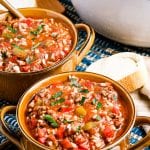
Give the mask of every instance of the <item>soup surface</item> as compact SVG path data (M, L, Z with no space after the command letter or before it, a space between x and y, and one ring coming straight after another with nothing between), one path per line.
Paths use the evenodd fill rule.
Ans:
M44 68L51 66L63 59L70 51L72 47L72 39L71 34L68 27L61 22L52 18L36 19L31 18L28 18L24 19L16 19L8 21L0 21L0 71L15 72L33 72L41 70Z
M61 150L69 149L78 150L98 150L104 147L108 144L112 142L115 138L121 134L126 119L125 110L120 100L120 97L117 92L110 83L106 82L100 83L93 82L71 75L67 81L62 82L58 82L54 84L51 84L33 96L27 107L26 114L26 120L28 127L29 131L31 131L32 136L41 143L54 149Z

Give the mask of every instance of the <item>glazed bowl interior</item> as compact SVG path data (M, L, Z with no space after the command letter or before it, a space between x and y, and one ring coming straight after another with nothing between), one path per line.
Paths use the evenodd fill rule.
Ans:
M116 145L117 144L129 133L133 126L135 119L135 107L133 101L131 97L125 89L119 84L111 79L104 76L93 73L87 72L67 72L69 73L64 73L49 77L46 78L40 81L35 84L25 92L23 96L21 97L17 107L17 117L20 128L25 137L30 141L39 147L43 148L44 149L48 148L48 147L41 144L32 137L28 128L26 124L25 117L27 106L32 97L42 89L53 83L55 83L58 81L65 81L67 80L69 75L74 75L80 78L87 79L91 81L100 82L104 82L106 81L112 83L113 86L119 94L121 98L121 102L124 106L126 115L125 125L123 129L123 131L120 136L115 139L114 142L106 146L104 149L108 149Z

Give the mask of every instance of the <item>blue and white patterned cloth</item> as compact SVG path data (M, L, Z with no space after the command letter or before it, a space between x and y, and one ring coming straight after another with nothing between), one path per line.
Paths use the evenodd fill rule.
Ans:
M88 66L95 61L104 57L110 56L115 53L118 52L135 52L144 56L150 56L150 48L140 48L128 46L124 45L108 39L96 33L96 38L94 44L88 54L84 57L82 61L76 68L77 71L85 71ZM71 1L69 0L60 0L61 3L65 6L66 10L64 14L65 15L72 20L73 23L78 23L83 22L73 7ZM135 143L146 135L145 131L144 130L141 126L137 127L134 127L131 132L130 136L130 140L129 138L131 144L135 144ZM11 131L15 133L15 134L19 132L19 130L15 115L11 114L9 114L5 116L5 120L7 123ZM77 47L78 50L84 41L86 35L84 32L80 32L79 37L79 41ZM7 139L6 137L1 134L0 135L0 144L3 144ZM10 104L8 102L1 100L0 101L0 107ZM146 150L150 150L150 146L146 148L144 149Z

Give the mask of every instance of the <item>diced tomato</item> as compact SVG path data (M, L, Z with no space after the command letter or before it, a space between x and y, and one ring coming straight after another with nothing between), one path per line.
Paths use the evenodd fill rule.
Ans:
M16 63L17 57L15 56L13 56L9 58L9 61L15 63Z
M33 66L34 70L42 70L43 68L41 64L37 64L36 62L34 63L32 63L32 68Z
M69 112L73 110L73 108L71 107L63 107L65 108L61 108L61 112Z
M38 138L38 141L43 144L45 143L46 139L46 137L40 137L42 138Z
M49 139L55 143L56 141L56 137L53 135L51 134L47 137L49 137Z
M56 134L59 139L62 139L64 136L65 129L64 126L60 126L57 130L57 133Z
M85 139L83 138L76 138L75 141L76 144L78 145L85 142Z
M79 146L78 150L87 150L89 149L81 146Z
M30 65L26 65L21 67L21 71L26 72L30 71Z
M92 86L92 82L87 80L87 81L84 82L84 86L88 88L89 90Z
M120 111L119 110L117 107L113 107L112 110L113 113L118 114L119 114Z
M91 148L95 145L94 141L89 141L90 148L93 149Z
M70 106L72 103L70 100L66 99L64 103L66 105ZM68 95L68 93L64 92L64 95Z
M35 118L31 118L30 122L29 123L30 129L32 129L36 127L37 125L37 119Z
M38 132L37 130L38 134L38 136L39 138L44 137L45 137L46 132L46 128L38 128Z
M81 137L80 135L76 137L75 140L76 145L77 143L78 149L76 150L88 150L89 145L87 145L87 142L88 140L82 136Z
M84 116L84 121L87 122L90 120L91 120L92 116L93 118L94 112L93 113L94 108L93 110L94 104L93 106L89 104L85 104L87 105L84 105L84 107L87 111L85 118ZM89 110L89 108L90 108L90 109Z
M57 83L51 85L50 90L49 88L49 93L52 95L59 91L59 88L57 86L61 85L60 84L59 80Z
M68 140L70 139L65 138L67 139L65 139L61 141L61 146L62 144L63 148L70 149L68 148L73 148L72 143Z
M49 48L51 52L56 53L56 52L58 48L58 46L57 45L53 45Z
M87 142L85 143L81 143L83 144L78 145L79 150L89 150L89 146Z
M32 47L32 40L30 39L26 39L27 44L29 48Z
M0 24L0 34L3 32L4 26Z
M8 48L9 47L12 45L8 42L3 42L3 45Z
M30 27L32 24L32 20L30 19L26 19L21 22L25 23Z
M114 131L110 126L106 126L104 130L103 129L103 134L106 138L110 138L113 137L115 132Z

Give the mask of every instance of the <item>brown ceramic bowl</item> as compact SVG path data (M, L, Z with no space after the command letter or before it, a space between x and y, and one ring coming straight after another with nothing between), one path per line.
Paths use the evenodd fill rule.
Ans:
M35 150L38 150L42 149L44 150L48 149L48 147L41 144L32 137L28 128L26 124L25 117L25 113L29 102L35 93L39 92L42 88L47 87L49 84L54 83L59 81L63 81L67 79L69 75L74 75L81 78L86 79L97 82L101 82L106 81L112 83L113 87L117 90L120 95L122 99L121 99L127 113L126 125L125 126L121 135L115 139L113 143L106 146L104 149L109 149L117 145L121 142L122 147L126 146L126 142L122 142L128 134L132 128L135 122L136 117L135 108L133 101L131 97L127 91L119 84L115 81L102 75L100 75L88 72L66 72L68 73L64 73L48 77L40 81L35 84L25 92L23 96L21 97L16 109L16 107L14 106L7 106L2 109L1 115L2 127L0 130L3 134L9 138L12 142L18 146L18 147L23 149L23 144L26 150L30 149ZM17 119L19 126L21 130L20 142L7 132L5 131L8 130L4 120L4 116L6 112L11 111L9 110L17 110ZM150 123L150 118L148 117L144 117L142 118L138 118L138 122ZM148 137L147 137L146 141L150 138Z
M61 72L71 71L75 70L76 65L79 64L82 59L87 52L88 52L92 45L94 41L95 36L94 31L92 28L85 24L76 24L74 25L68 18L61 14L56 12L45 9L35 8L26 8L18 10L26 17L42 18L49 17L57 18L58 19L65 24L67 25L70 30L72 34L73 41L73 45L71 50L69 54L63 59L54 65L46 68L40 71L27 73L16 73L4 72L0 71L0 99L3 99L8 100L16 104L19 98L27 88L40 79L41 79L47 76ZM80 29L84 30L87 32L87 36L83 45L82 45L81 49L77 51L75 50L78 40L78 30L80 30ZM8 14L5 13L0 15L0 20L4 20Z

